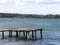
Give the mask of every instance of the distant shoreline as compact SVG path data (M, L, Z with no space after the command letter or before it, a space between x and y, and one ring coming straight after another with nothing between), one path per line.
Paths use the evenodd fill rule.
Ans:
M55 15L51 14L45 15L33 14L20 14L8 13L0 13L0 18L60 18L60 15L58 14L53 14Z

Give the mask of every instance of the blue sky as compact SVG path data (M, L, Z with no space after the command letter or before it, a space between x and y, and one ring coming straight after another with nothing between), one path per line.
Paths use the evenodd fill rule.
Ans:
M0 12L3 13L16 13L29 14L60 14L60 0L0 0Z

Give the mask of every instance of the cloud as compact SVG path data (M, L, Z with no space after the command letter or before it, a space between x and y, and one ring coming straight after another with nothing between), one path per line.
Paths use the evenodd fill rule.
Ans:
M37 3L48 2L46 3L51 2L60 2L60 0L14 0L14 3L15 2L22 2L20 1L27 2L33 2ZM0 3L8 3L6 2L10 1L10 0L0 0ZM12 2L13 0L11 0Z
M54 3L56 4L48 4L49 3L53 2L52 3L56 2L60 2L60 0L16 0L18 1L14 0L0 0L0 12L11 13L18 13L31 14L47 14L51 13L54 14L55 13L60 14L60 3L58 4ZM43 4L46 3L47 3L47 4Z
M60 0L23 0L26 1L30 2L41 3L49 3L60 2Z
M0 0L0 3L5 3L9 1L10 0Z
M56 2L60 2L60 0L52 0L50 1Z
M29 0L32 1L36 3L44 2L46 0Z
M16 0L18 1L15 0L14 3L15 1L14 6L14 7L19 8L20 7L21 9L21 6L25 5L25 2L21 2L21 0Z

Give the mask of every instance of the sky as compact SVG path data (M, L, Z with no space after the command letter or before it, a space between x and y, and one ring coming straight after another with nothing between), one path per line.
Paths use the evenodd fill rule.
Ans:
M15 13L28 14L60 14L60 0L0 0L0 13Z

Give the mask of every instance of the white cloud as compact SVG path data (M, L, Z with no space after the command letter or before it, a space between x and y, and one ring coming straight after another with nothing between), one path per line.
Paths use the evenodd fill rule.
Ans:
M36 3L44 2L44 0L29 0L32 1Z
M10 0L0 0L0 3L5 3L9 1Z
M54 2L60 2L60 0L51 0Z
M45 3L56 2L60 2L60 0L23 0L26 1L30 2L41 3Z
M21 8L24 4L25 6L25 2L21 2L21 0L16 0L18 1L14 0L14 8Z
M60 14L60 4L41 4L41 3L47 2L50 3L50 2L60 2L60 0L0 0L0 3L2 3L2 5L0 4L0 12L6 12L9 13L10 12L10 13L28 13L29 15L31 13L33 14L34 13L34 14L48 14L51 13L54 14L54 13ZM33 3L32 7L30 4ZM12 1L14 2L12 3ZM11 2L12 4L10 4ZM10 5L12 5L11 7ZM36 2L34 3L34 2ZM9 2L9 3L8 3ZM39 3L40 3L40 4Z

